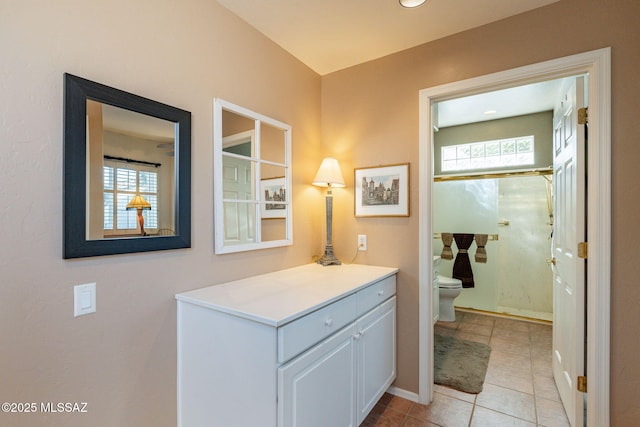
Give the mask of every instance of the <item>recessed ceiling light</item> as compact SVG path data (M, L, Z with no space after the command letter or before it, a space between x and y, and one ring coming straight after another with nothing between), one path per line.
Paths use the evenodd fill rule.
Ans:
M400 5L406 8L414 8L420 6L425 3L426 3L427 0L399 0Z
M486 115L496 114L498 112L495 110L488 110L483 113Z

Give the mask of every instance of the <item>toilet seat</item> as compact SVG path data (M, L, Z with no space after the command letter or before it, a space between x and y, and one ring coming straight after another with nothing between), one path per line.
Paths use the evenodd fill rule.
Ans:
M438 275L439 288L452 289L460 289L462 288L462 284L461 280L453 278Z

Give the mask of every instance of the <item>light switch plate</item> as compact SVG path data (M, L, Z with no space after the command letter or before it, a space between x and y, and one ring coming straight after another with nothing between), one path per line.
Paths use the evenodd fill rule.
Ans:
M96 312L96 282L74 286L74 317L76 317Z

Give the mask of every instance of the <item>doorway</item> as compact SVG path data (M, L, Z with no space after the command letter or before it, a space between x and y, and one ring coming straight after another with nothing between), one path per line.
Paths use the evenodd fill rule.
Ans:
M610 163L610 49L606 48L463 81L426 89L420 91L420 158L419 179L422 184L420 188L420 212L432 212L433 156L433 132L432 105L444 100L532 83L582 74L588 74L590 101L589 110L590 136L587 149L590 154L586 168L590 183L587 193L587 214L590 220L587 229L587 240L589 244L589 268L586 278L586 290L590 297L586 309L587 344L585 348L587 361L586 370L590 388L586 396L588 425L609 426L609 336L610 314ZM430 215L420 215L419 256L420 260L419 321L419 400L421 404L431 402L433 394L433 357L432 270L433 232Z

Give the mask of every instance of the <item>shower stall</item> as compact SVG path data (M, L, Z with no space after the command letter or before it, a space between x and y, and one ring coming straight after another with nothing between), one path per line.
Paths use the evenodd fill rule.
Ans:
M486 244L486 263L476 261L475 253L478 247L474 242L468 250L475 286L463 289L461 294L455 301L456 307L467 308L545 320L552 320L553 303L552 274L547 262L551 255L552 209L551 176L544 172L513 174L494 174L484 177L452 177L436 179L433 185L433 205L434 255L440 255L444 246L439 233L468 233L489 235L489 240ZM454 261L442 259L439 270L441 275L451 277ZM458 252L455 241L452 245L454 257Z

